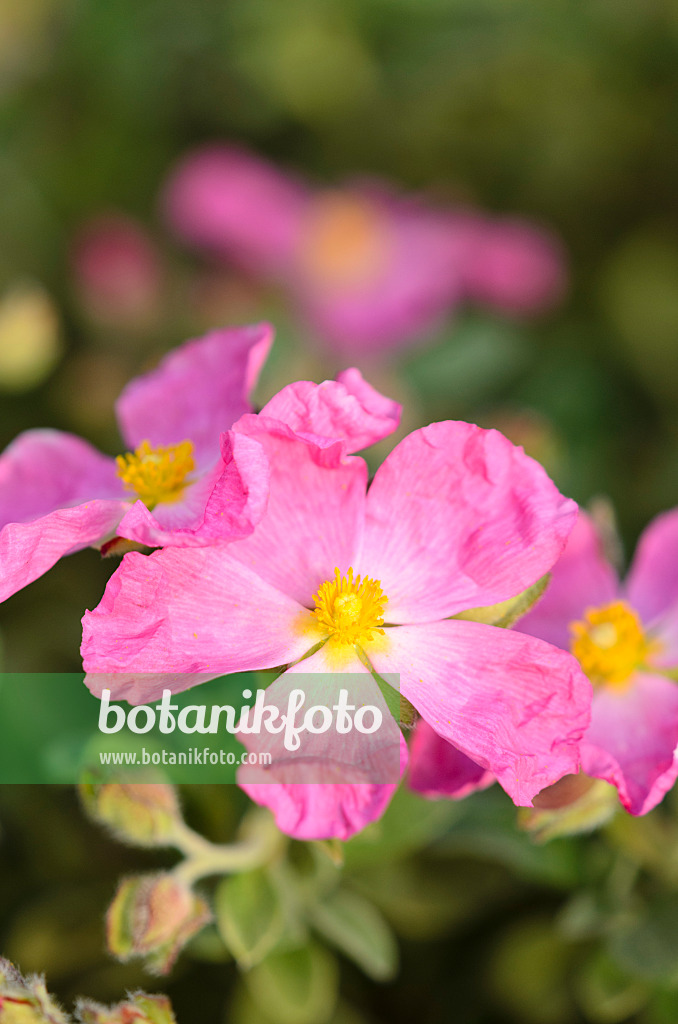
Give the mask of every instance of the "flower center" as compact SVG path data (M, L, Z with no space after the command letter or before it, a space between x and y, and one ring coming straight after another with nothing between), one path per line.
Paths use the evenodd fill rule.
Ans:
M360 644L373 640L375 634L384 634L383 625L384 607L388 600L381 588L380 582L369 577L353 576L353 569L349 568L347 575L342 577L339 568L335 568L334 578L323 583L314 597L315 607L312 614L329 638L346 645Z
M165 447L152 448L148 441L143 441L132 453L116 456L117 473L124 483L127 490L135 494L151 510L158 504L175 502L180 498L188 482L188 476L195 468L192 443L188 441Z
M389 231L383 215L368 199L339 192L328 192L318 196L311 205L302 252L302 263L307 272L322 285L341 288L370 283L380 272L385 262L389 247Z
M571 652L579 661L585 674L596 684L620 685L624 683L636 669L645 664L651 652L656 649L656 643L647 639L637 613L624 601L617 601L598 608L587 609L583 620L570 623L570 630L572 634Z

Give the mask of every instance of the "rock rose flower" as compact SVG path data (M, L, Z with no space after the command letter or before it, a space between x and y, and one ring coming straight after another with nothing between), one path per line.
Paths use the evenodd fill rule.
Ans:
M268 482L260 448L244 435L232 436L230 445L219 447L220 434L250 408L248 397L272 342L272 330L267 324L251 327L217 330L170 353L156 369L128 384L117 401L116 412L127 453L115 459L104 455L76 435L49 429L30 430L18 436L0 456L0 601L5 599L46 572L64 555L120 537L149 546L205 543L220 537L246 536L263 510Z
M303 317L317 334L342 351L380 350L413 341L429 332L448 312L464 300L479 301L509 313L529 314L550 306L561 297L565 286L564 260L559 244L547 233L519 220L495 221L474 212L437 208L373 182L358 182L327 190L314 189L246 151L216 144L188 155L171 175L163 199L167 220L181 238L189 243L232 260L250 272L277 281L287 288Z
M519 629L573 652L593 684L592 720L581 746L583 772L616 785L622 805L633 814L644 814L653 808L673 785L678 771L678 509L657 516L642 535L628 575L623 584L605 557L593 521L582 513L561 559L554 568L551 583L541 601L520 622Z
M127 555L108 585L99 607L84 616L83 656L91 690L111 689L114 698L145 704L169 685L175 691L225 673L288 666L278 681L288 685L294 671L400 673L400 691L435 732L494 775L517 804L529 804L536 792L579 767L579 741L589 721L590 686L572 655L533 637L453 616L513 597L541 579L561 553L576 516L576 505L561 496L542 468L498 432L459 422L440 422L413 432L393 449L369 486L366 462L350 453L375 440L374 416L385 409L381 395L346 414L340 385L329 381L318 387L303 382L284 389L257 415L244 415L223 440L245 436L262 444L271 465L268 510L250 537L225 545ZM253 783L241 774L240 782L256 801L272 807L282 829L301 837L348 836L382 813L394 786Z

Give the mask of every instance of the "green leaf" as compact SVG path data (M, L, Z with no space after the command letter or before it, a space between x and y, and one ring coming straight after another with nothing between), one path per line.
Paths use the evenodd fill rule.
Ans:
M618 923L611 933L608 946L609 952L619 966L636 977L653 981L661 980L674 984L678 983L678 896L664 897L654 901L627 921Z
M542 596L550 580L550 574L546 574L530 587L518 595L496 605L481 607L464 611L452 617L453 618L480 622L503 628L510 627L530 610Z
M257 1006L276 1024L325 1024L332 1017L337 1001L337 965L333 957L318 945L306 945L293 950L277 951L272 953L245 976L248 988Z
M449 409L451 403L468 407L487 398L519 375L529 358L530 350L528 341L515 326L506 321L478 315L468 315L462 320L457 321L449 335L436 345L413 353L407 360L404 371L410 384L426 401L429 406L433 403L433 419L439 409Z
M279 895L272 881L263 869L234 875L224 880L217 890L215 906L219 931L226 945L241 966L248 968L262 960L273 948L282 936L285 922Z
M612 961L606 953L596 949L587 958L576 981L576 995L587 1019L596 1024L620 1024L643 1009L648 1002L651 994L651 988L647 983L631 978Z
M369 902L357 894L344 890L339 890L331 895L328 899L314 906L310 915L310 920L320 934L338 949L353 960L368 975L379 982L394 977L398 962L398 948L391 929L377 909Z
M520 877L558 888L570 888L580 884L582 847L573 839L565 837L548 844L537 845L526 834L519 831L516 825L516 808L499 787L495 786L457 803L458 819L455 825L437 845L437 851L455 856L469 856L503 864Z
M382 818L367 827L345 844L346 865L350 869L372 863L382 864L387 860L401 858L431 843L449 831L453 824L463 813L461 802L449 801L428 801L404 787L400 786Z
M567 982L571 967L572 951L556 932L551 919L546 913L530 917L522 917L512 922L499 936L495 935L487 974L490 990L504 1010L505 1019L516 1020L524 1024L572 1024L573 1008Z

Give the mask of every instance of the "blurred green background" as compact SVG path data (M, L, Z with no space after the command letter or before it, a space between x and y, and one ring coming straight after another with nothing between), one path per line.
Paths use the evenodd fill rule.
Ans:
M584 504L602 496L613 502L628 553L647 520L678 499L678 7L664 0L155 0L0 0L0 449L24 428L49 425L83 434L111 454L120 450L111 407L123 384L178 342L218 324L270 317L278 329L278 344L260 387L262 399L293 378L333 375L336 361L304 340L282 299L232 274L215 279L165 232L158 213L158 190L175 160L197 143L233 140L322 184L368 172L449 203L472 203L492 213L526 216L555 230L569 252L571 289L561 308L531 323L515 323L467 309L424 347L361 365L375 385L405 401L407 429L435 418L463 418L498 427L544 462L561 489ZM400 979L380 988L344 964L341 988L353 1009L341 1010L337 1024L421 1019L469 1024L611 1022L674 1024L678 1017L678 907L675 818L669 805L590 841L559 840L540 848L515 829L512 809L494 792L428 812L435 823L417 833L423 850L381 851L377 863L355 862L355 884L373 893L405 942ZM46 970L56 992L114 998L148 979L105 958L100 920L117 875L158 861L126 852L88 825L67 790L8 787L0 795L0 945L27 970ZM1 667L13 671L77 671L81 611L96 604L113 565L88 550L68 559L0 609ZM92 306L73 272L74 241L90 218L112 213L129 215L146 228L157 250L160 272L147 303L115 318ZM182 1023L219 1021L236 972L230 965L186 960L171 986ZM216 836L229 834L241 795L196 788L187 798L197 821ZM257 1024L264 1019L240 997L229 1021ZM407 803L399 828L410 828ZM208 1000L196 1017L193 999Z

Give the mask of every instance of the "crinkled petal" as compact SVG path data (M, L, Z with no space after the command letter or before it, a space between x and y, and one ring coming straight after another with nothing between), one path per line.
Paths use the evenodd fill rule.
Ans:
M196 463L200 470L209 468L218 457L220 435L231 427L236 419L251 409L248 398L272 343L273 329L266 324L212 331L203 337L186 343L166 356L156 369L130 382L119 397L116 407L121 432L126 444L133 449L146 439L152 447L174 445L189 439L193 443Z
M445 797L455 799L461 799L473 792L487 788L495 781L494 776L440 736L424 719L419 719L411 745L408 781L410 788L429 798Z
M56 510L46 515L27 523L9 523L0 530L0 601L3 601L45 573L62 557L92 545L97 545L113 535L126 506L122 501L93 500L82 505Z
M267 503L270 474L268 460L261 445L245 435L228 432L222 435L222 457L214 467L186 489L180 501L160 504L151 512L140 500L133 505L120 524L119 535L151 547L175 545L184 546L201 546L219 541L238 540L250 535L264 513Z
M532 796L564 775L579 771L579 743L590 719L591 686L574 658L562 650L520 633L470 621L450 620L441 622L390 628L383 639L365 646L370 659L378 672L400 672L400 690L435 731L483 768L492 772L517 805L530 805Z
M301 437L284 424L265 416L244 416L234 428L236 432L243 432L263 445L272 468L267 512L251 536L231 546L232 555L274 586L307 607L313 607L313 595L322 582L333 577L336 566L344 573L351 564L362 532L367 471L364 461L359 457L343 455L344 442L329 439L315 442Z
M678 743L678 685L663 676L637 673L624 689L610 687L598 689L594 695L591 725L582 745L582 767L587 774L604 779L617 787L622 804L631 814L642 815L654 808L673 785L678 774L678 759L675 754Z
M288 385L272 398L262 410L261 415L282 421L296 433L314 440L321 437L345 440L347 453L359 451L391 434L398 426L402 409L400 405L380 394L367 383L357 369L350 369L341 374L336 381L326 381L319 385L304 381Z
M357 704L361 698L382 712L383 724L373 735L361 734L355 729L341 737L334 731L312 735L302 734L299 752L285 749L283 734L272 735L262 732L239 736L250 751L269 751L274 758L270 767L249 765L238 768L238 784L256 803L270 808L281 831L301 840L338 838L346 840L383 814L396 788L407 761L407 746L375 682L354 654L342 671L350 672L356 679L348 691ZM266 700L285 712L291 691L299 686L299 673L328 673L334 670L324 647L318 652L286 672L266 690ZM301 723L304 711L315 703L331 708L339 693L327 688L334 681L321 678L315 688L305 687L306 703L295 719Z
M540 465L496 431L461 422L445 421L414 431L393 450L377 472L368 493L365 533L357 570L380 580L388 599L386 621L397 623L438 620L469 608L498 603L525 590L550 569L562 551L576 516L576 504L562 496Z
M174 171L165 189L163 204L167 220L178 235L187 241L233 259L246 268L259 273L277 273L286 270L296 248L301 215L307 201L307 190L291 178L284 175L274 166L243 150L226 146L209 146L189 154Z
M569 649L571 640L570 623L581 619L587 608L603 606L617 599L619 595L619 582L615 571L605 558L599 536L590 517L580 509L576 523L562 555L551 571L551 579L545 593L532 610L519 620L519 631L536 636L565 649Z
M109 499L120 499L124 497L122 483L117 476L115 461L103 455L79 437L56 430L40 429L23 432L8 446L0 457L0 527L10 523L22 523L29 522L61 508L82 504L96 498Z
M275 667L301 658L313 644L304 630L310 616L293 599L275 589L230 555L231 546L215 546L207 548L167 548L147 556L129 553L109 581L99 606L84 615L82 655L89 688L98 695L107 687L115 698L139 704L160 697L165 686L177 693L209 678L234 672Z
M678 607L678 508L658 516L649 524L639 541L625 587L629 602L638 612L646 625L651 626L673 606Z

